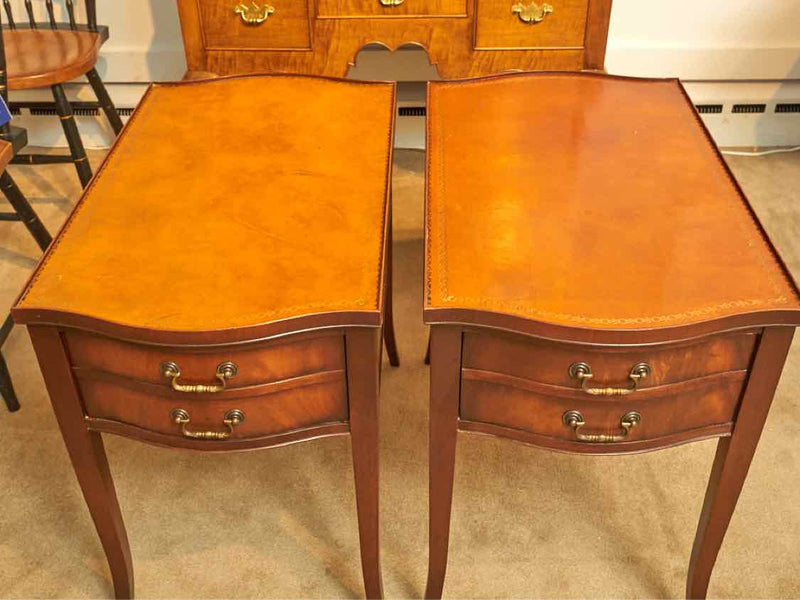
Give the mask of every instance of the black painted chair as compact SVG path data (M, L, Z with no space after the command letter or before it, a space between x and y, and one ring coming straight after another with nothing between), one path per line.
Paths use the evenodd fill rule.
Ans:
M122 128L122 122L95 67L101 46L109 38L108 28L97 24L95 0L83 0L87 23L77 23L74 0L62 0L69 22L56 21L56 8L53 0L37 0L36 4L47 10L47 21L37 21L33 0L24 0L27 15L25 22L16 20L9 0L2 0L6 18L5 31L5 59L0 69L7 71L8 89L12 91L50 87L54 98L54 105L60 118L70 149L70 155L29 154L15 155L11 164L35 164L74 163L83 188L93 176L75 120L72 107L61 85L80 76L86 76L98 100L97 106L103 110L116 135Z
M46 250L52 240L51 236L25 197L19 189L11 176L5 169L14 154L14 148L11 142L0 140L0 168L3 172L0 176L0 188L14 211L8 212L0 212L0 221L21 221L28 229L42 250ZM9 411L14 412L20 408L9 371L1 350L14 325L9 314L0 327L0 393ZM25 137L25 131L15 127L17 144L24 145ZM0 131L0 135L10 133L11 129L7 123Z
M5 168L27 143L27 135L25 130L6 123L0 129L0 188L14 211L8 212L0 212L0 221L21 221L44 252L53 239L30 204ZM0 393L9 411L14 412L20 408L9 371L1 350L14 325L9 314L0 326ZM7 76L4 70L0 75L0 95L7 103ZM0 65L5 63L3 32L0 28Z

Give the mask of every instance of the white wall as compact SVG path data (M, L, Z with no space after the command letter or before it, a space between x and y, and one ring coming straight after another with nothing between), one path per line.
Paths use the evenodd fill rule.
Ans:
M718 97L731 101L800 101L800 0L614 0L609 36L607 67L610 73L641 76L676 76L690 82L686 85L696 101L715 101ZM111 87L112 96L120 106L133 106L148 81L179 79L186 69L175 0L97 0L100 21L110 26L111 39L104 47L98 70ZM783 117L783 122L764 127L764 115L747 115L734 122L728 117L713 117L708 121L721 144L729 145L800 143L800 117L795 114ZM420 80L431 76L424 57L412 52L366 52L360 55L357 76ZM25 122L35 143L56 143L57 130L45 129L42 124ZM87 98L86 91L75 85L71 93ZM95 139L91 132L89 144L103 144L103 136ZM17 15L23 15L22 0L12 0L17 6ZM35 97L43 92L15 96L20 99ZM41 8L44 15L44 0L34 0Z

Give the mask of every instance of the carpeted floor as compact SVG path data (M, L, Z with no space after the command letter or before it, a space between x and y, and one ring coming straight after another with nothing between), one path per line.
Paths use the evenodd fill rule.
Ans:
M585 457L556 454L490 438L463 435L459 440L447 597L570 597L609 598L682 597L688 557L714 448L713 440L634 457ZM362 595L349 441L342 437L260 452L220 456L173 452L109 436L107 447L130 537L138 597L277 597L357 597ZM14 415L0 411L0 597L110 597L112 593L106 562L67 458L26 332L16 327L4 349L24 408ZM427 551L427 369L422 363L427 332L421 321L422 281L423 153L398 151L395 172L395 308L402 367L384 366L382 397L382 542L385 589L388 597L420 597L424 587ZM709 589L713 598L800 597L800 343L795 345ZM793 272L800 277L800 154L731 159L732 166ZM78 197L77 179L69 166L11 167L13 173L53 233ZM0 224L0 307L9 307L39 257L39 250L20 224ZM92 153L93 166L98 165L103 153Z

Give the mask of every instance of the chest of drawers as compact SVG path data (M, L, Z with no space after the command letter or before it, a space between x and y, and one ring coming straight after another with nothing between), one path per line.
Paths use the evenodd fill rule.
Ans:
M361 48L368 44L379 43L393 50L404 45L417 45L425 49L444 79L488 74L508 70L574 70L603 68L611 0L463 0L182 0L178 1L189 72L209 72L221 75L251 72L294 72L344 76Z
M457 431L487 434L561 452L588 454L617 454L649 451L707 438L720 438L689 566L687 597L705 597L715 560L752 458L800 316L800 292L676 80L637 80L590 73L509 75L429 85L425 321L431 325L430 550L427 598L440 597L445 580Z

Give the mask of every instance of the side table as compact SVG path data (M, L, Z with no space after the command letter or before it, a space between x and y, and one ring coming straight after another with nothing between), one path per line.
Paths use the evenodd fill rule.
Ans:
M440 598L446 570L457 431L483 433L563 452L601 454L644 452L706 438L720 438L689 564L687 598L705 597L711 572L750 465L800 314L798 289L677 80L639 80L584 73L506 75L469 81L430 83L428 98L428 131L425 322L431 325L430 453L430 553L426 598Z
M345 82L306 76L259 76L152 86L15 305L12 316L28 327L67 449L108 559L117 598L134 596L132 560L101 434L112 433L171 448L223 452L263 448L334 435L351 435L363 573L367 597L382 597L379 554L378 403L382 324L388 323L390 191L395 95L394 84Z

